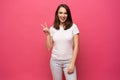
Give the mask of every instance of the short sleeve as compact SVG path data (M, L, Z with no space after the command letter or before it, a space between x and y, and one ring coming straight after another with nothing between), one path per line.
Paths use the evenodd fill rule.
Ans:
M50 27L50 36L53 36L53 27Z
M77 25L73 24L73 35L80 33L79 29L78 29Z

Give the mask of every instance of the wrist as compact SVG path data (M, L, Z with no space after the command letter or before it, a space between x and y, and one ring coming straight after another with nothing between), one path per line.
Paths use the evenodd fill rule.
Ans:
M46 37L50 37L50 34L46 34Z

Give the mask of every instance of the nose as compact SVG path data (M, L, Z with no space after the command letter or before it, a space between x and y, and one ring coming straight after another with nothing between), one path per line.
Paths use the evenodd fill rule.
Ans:
M65 14L62 14L62 17L65 17Z

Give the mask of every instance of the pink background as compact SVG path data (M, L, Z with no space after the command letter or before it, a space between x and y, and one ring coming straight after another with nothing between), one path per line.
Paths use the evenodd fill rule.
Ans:
M52 77L49 66L50 52L48 52L45 46L45 35L42 30L41 23L47 22L49 28L52 24L54 19L54 14L57 7L59 3L65 3L69 5L71 10L73 19L76 24L77 24L79 29L80 29L80 45L79 52L76 63L77 65L78 80L120 80L120 46L120 32L119 34L120 26L120 19L119 0L41 0L0 0L0 80L52 80Z

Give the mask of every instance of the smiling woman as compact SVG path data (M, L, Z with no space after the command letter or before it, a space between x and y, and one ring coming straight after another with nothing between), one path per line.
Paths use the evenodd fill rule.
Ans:
M65 4L60 4L57 9L55 13L55 18L53 26L49 27L51 28L49 30L47 24L41 25L42 27L43 25L43 31L45 32L46 36L46 44L49 51L52 47L52 51L50 63L51 71L53 76L53 80L62 80L62 71L64 72L66 80L77 80L76 71L76 67L75 65L76 59L78 52L78 39L79 31L76 24L73 23L70 10L68 6Z
M77 73L77 80L120 80L120 33L119 6L120 0L0 0L0 56L0 80L53 80L51 74L49 66L49 58L59 61L58 62L62 60L67 58L71 51L69 47L67 50L67 46L70 47L74 34L74 38L76 37L73 32L76 32L76 25L74 24L69 28L65 30L61 24L60 26L60 21L58 17L58 12L56 12L55 17L56 23L59 29L55 28L56 25L50 26L52 28L49 29L45 25L43 29L39 24L47 20L47 24L50 25L55 21L53 19L54 15L54 11L57 5L61 3L65 3L69 6L72 13L72 17L77 26L80 30L79 41L79 51L77 57L76 63ZM70 15L67 7L63 5L58 9L63 8L67 11L67 18L64 24L65 28L71 25ZM45 48L45 43L47 39L47 46L50 50L52 47L52 52L51 58L47 51ZM49 46L50 39L52 41ZM44 28L45 33L42 32ZM73 62L72 58L69 59ZM62 77L59 74L58 77ZM70 66L68 71L71 69ZM47 29L48 29L48 33L47 34ZM53 71L56 71L54 70L50 69ZM62 69L63 71L63 64ZM75 45L74 48L75 51ZM76 40L78 39L73 39ZM61 67L60 70L61 72Z
M59 29L59 25L62 25L63 26L65 30L71 27L73 23L70 10L68 6L64 4L62 4L59 6L58 7L55 13L54 27L57 29Z
M61 7L58 12L58 16L61 23L62 26L66 20L68 15L66 9L63 7Z

